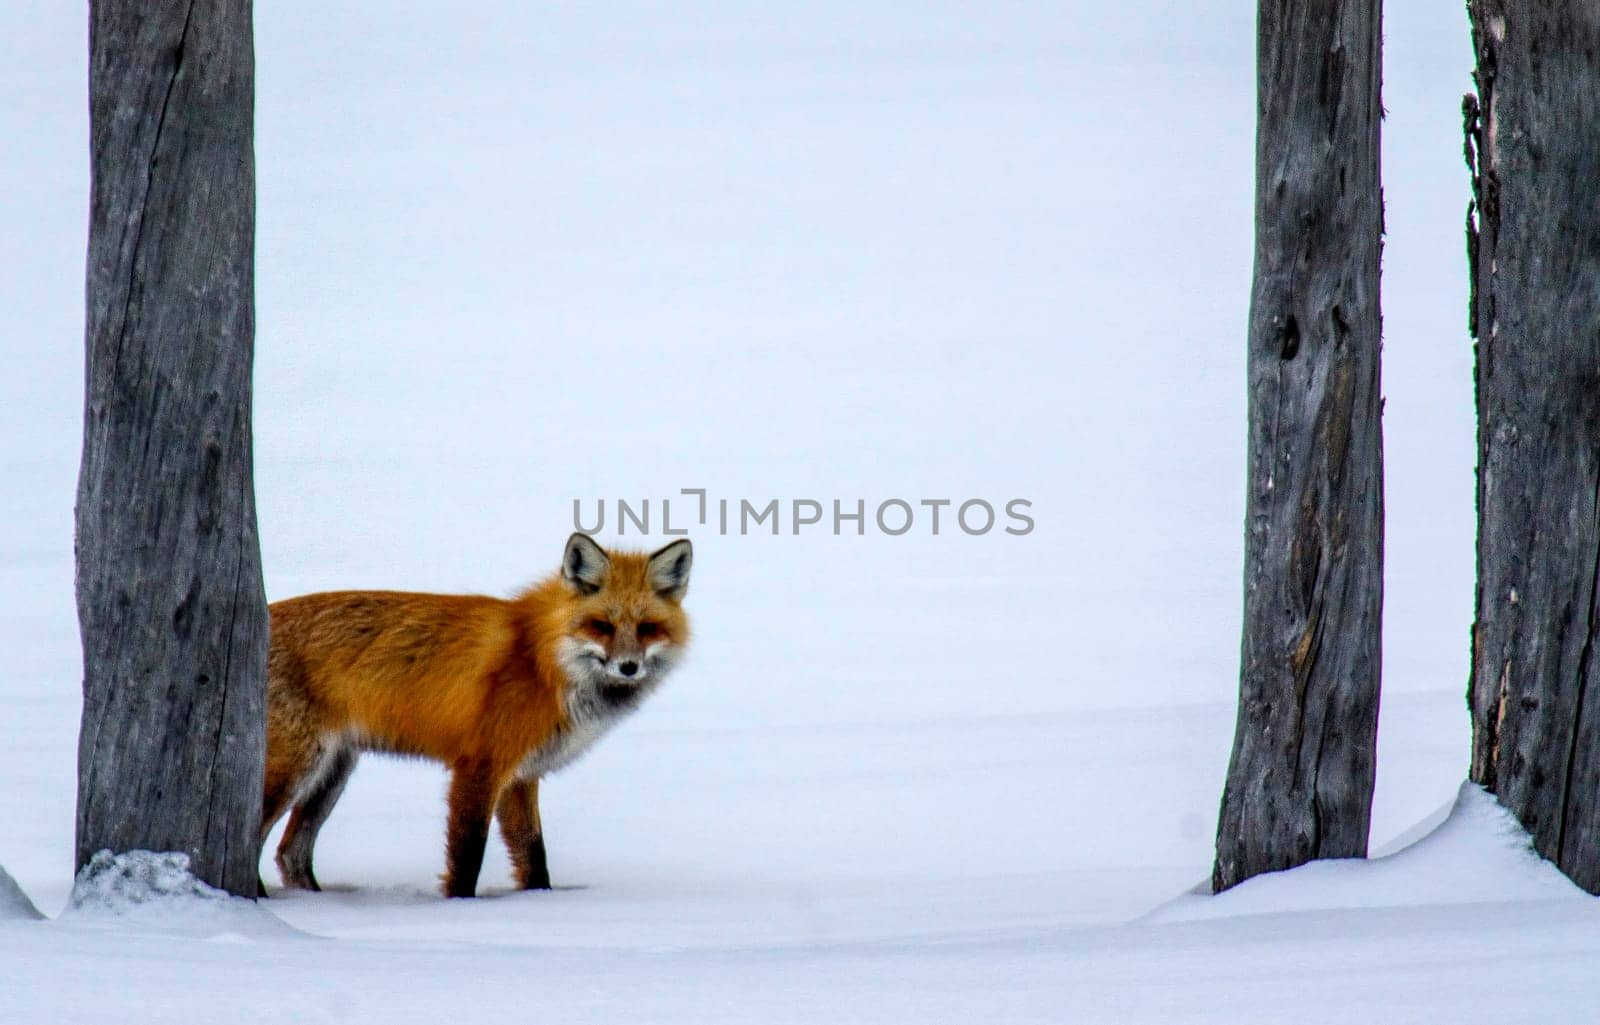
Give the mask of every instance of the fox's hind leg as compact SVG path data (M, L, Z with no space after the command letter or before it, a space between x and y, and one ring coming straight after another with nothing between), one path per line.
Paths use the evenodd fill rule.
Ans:
M313 870L313 852L318 833L330 815L357 763L358 754L355 748L346 742L331 748L319 761L312 778L296 801L277 851L275 860L285 887L321 891Z
M275 647L270 655L267 688L267 752L264 780L262 812L258 844L264 844L276 822L300 796L326 752L326 736L317 707L310 699L292 661ZM266 891L258 876L258 894L265 897Z
M513 864L518 884L522 889L551 889L538 803L538 778L529 780L514 779L504 788L498 801L497 812L500 828Z
M321 758L323 746L315 732L303 728L297 723L282 723L271 708L269 712L268 743L259 841L264 842L276 822L296 799Z
M265 776L261 823L258 844L264 844L271 830L300 790L306 777L317 763L315 747L298 742L300 738L282 735L269 729L269 742ZM258 877L258 896L267 896L265 886Z
M284 772L275 773L269 756L264 792L260 834L257 847L264 845L266 839L277 819L281 816L291 794L294 781ZM264 897L268 895L265 884L258 874L257 897Z

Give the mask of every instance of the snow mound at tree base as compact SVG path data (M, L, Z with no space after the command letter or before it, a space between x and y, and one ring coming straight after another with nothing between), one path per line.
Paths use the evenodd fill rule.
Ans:
M1316 861L1294 869L1257 876L1220 895L1209 894L1209 882L1150 913L1143 921L1169 922L1311 910L1570 899L1587 900L1591 898L1533 850L1528 834L1510 813L1480 786L1463 782L1455 801L1401 838L1403 846L1383 857Z
M249 899L235 897L203 882L191 873L189 856L181 852L130 851L119 855L104 849L93 856L77 875L67 908L60 921L101 925L132 925L144 931L243 939L256 935L281 935L295 931Z
M4 869L0 866L0 921L13 920L37 920L43 917L20 887Z

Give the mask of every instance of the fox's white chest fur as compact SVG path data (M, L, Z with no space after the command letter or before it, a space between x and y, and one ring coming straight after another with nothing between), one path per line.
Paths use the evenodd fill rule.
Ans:
M648 659L645 677L636 681L624 681L612 676L584 645L573 642L564 646L560 658L569 683L563 700L567 719L554 736L528 753L519 764L516 775L523 779L534 779L562 769L577 759L614 726L638 707L665 675L671 664L666 658Z
M621 709L601 707L603 699L592 701L580 699L575 701L568 698L568 721L553 737L524 757L517 771L518 778L532 779L549 774L567 766L584 753L613 726L628 714L637 703Z

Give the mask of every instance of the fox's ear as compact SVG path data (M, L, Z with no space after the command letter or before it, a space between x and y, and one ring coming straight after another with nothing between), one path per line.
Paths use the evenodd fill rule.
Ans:
M602 585L610 565L609 556L592 538L583 533L575 532L570 536L566 545L562 566L562 575L565 581L581 594L595 594Z
M692 545L688 539L683 539L665 546L651 555L647 567L648 580L659 596L675 601L680 599L686 594L693 557Z

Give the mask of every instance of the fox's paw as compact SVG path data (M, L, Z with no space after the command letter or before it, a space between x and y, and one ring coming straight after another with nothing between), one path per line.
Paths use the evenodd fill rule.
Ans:
M475 898L475 886L471 884L462 885L463 883L454 879L448 873L441 876L440 891L445 898Z
M297 856L296 851L279 851L275 859L284 886L288 888L302 889L320 892L321 888L314 875L310 858Z

